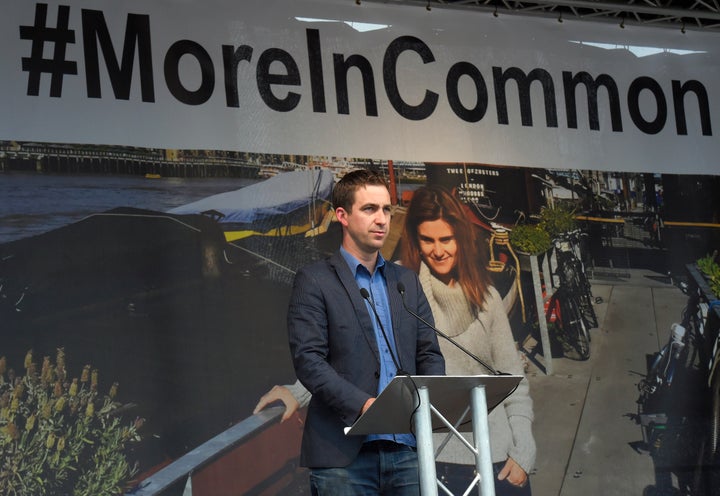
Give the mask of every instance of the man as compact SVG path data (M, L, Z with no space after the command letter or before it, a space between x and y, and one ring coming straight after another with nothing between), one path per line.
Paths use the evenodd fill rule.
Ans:
M288 313L289 342L297 376L312 395L305 424L301 453L301 464L310 468L312 494L334 496L368 494L384 494L398 496L419 494L418 464L414 438L411 434L370 436L346 436L343 431L369 408L377 395L398 372L411 374L444 375L445 368L434 331L405 311L396 285L401 281L405 288L405 302L415 312L432 323L432 314L415 272L385 261L379 253L389 232L391 207L389 191L382 177L370 171L358 170L347 174L334 187L332 202L343 232L341 249L328 259L305 266L296 275Z

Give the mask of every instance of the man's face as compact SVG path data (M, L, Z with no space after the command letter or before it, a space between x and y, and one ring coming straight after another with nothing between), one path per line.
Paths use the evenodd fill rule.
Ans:
M346 230L343 239L343 243L346 249L357 258L362 260L368 257L375 256L382 247L389 231L391 215L390 195L386 187L378 185L370 185L357 189L354 196L354 201L349 212L340 207L336 209L336 216Z

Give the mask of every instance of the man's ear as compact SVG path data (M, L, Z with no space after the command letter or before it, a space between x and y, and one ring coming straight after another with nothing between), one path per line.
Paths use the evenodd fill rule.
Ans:
M335 215L337 219L343 226L347 226L348 225L347 216L350 214L342 207L337 207L335 210Z

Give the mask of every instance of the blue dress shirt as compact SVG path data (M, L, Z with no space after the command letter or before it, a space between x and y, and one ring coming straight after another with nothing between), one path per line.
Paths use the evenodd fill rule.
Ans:
M350 268L359 287L367 290L370 296L370 300L375 308L374 312L370 302L366 301L366 306L371 319L380 356L380 374L378 388L378 396L396 375L398 371L393 358L399 360L395 344L387 287L384 271L386 261L379 253L375 270L373 274L342 246L340 252ZM367 436L367 441L384 439L411 446L416 446L415 437L411 434L383 434ZM382 332L383 328L390 344L390 349ZM376 310L380 323L374 314Z

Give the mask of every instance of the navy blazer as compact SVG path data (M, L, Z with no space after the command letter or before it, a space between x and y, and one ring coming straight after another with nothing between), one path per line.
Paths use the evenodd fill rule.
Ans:
M289 342L297 377L312 394L304 429L301 454L301 465L308 467L343 467L351 463L360 451L364 436L346 436L343 430L357 419L364 404L370 397L376 397L380 372L380 359L371 316L352 272L339 251L328 259L316 262L304 267L296 274L288 312ZM394 336L401 367L410 374L423 375L445 375L445 365L434 331L404 310L397 284L401 281L405 288L405 301L409 308L429 322L433 323L431 310L415 273L394 263L385 263L385 270Z

